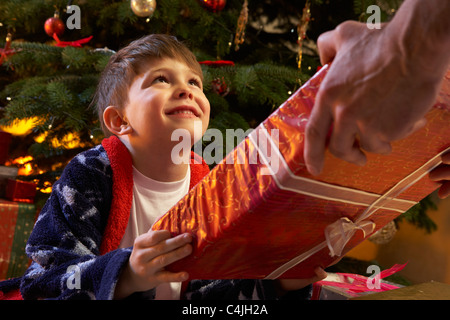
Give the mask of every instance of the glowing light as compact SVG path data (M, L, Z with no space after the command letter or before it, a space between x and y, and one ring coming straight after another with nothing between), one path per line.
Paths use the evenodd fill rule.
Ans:
M0 126L0 130L10 133L13 135L18 136L25 135L29 133L35 126L37 119L35 116L34 118L32 118L20 120L15 121L12 125L8 126Z
M31 175L33 172L33 168L31 163L34 157L30 156L23 156L25 157L20 157L15 159L10 162L7 162L6 165L17 165L19 166L18 175L25 176Z
M67 133L63 138L58 140L56 138L51 141L53 147L56 148L62 147L66 149L73 149L79 147L84 147L84 145L81 141L77 133ZM45 139L48 133L46 132L34 138L35 142L42 143Z
M51 193L52 189L52 184L50 182L46 181L43 184L44 187L39 189L40 191L40 192L48 194Z

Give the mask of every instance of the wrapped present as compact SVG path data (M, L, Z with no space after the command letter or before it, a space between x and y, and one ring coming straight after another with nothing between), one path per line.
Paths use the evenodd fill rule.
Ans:
M5 198L6 194L6 190L8 179L14 179L17 177L18 173L18 169L17 167L7 166L0 165L0 198Z
M36 183L18 180L12 179L8 179L6 189L6 197L8 200L21 202L34 203L34 197L35 199L37 185Z
M364 296L375 293L387 291L403 287L403 285L392 283L384 279L402 270L407 265L405 264L401 265L397 264L386 270L381 271L377 274L375 273L372 277L367 277L358 274L342 273L328 273L326 279L313 283L312 300L344 300Z
M21 276L25 271L29 264L29 260L25 253L25 246L33 227L36 216L36 209L34 204L22 203L14 202L0 199L0 234L2 235L0 239L0 280Z
M446 77L443 89L447 91L439 96L439 100L427 115L427 126L407 138L392 144L393 152L388 155L368 154L368 163L362 167L338 159L326 152L324 171L318 176L311 176L306 169L303 157L305 127L319 86L327 71L325 66L254 130L178 203L154 224L153 229L172 231L173 235L188 232L193 235L193 254L170 265L167 269L174 271L186 270L192 279L258 278L266 279L285 278L312 278L316 266L327 266L438 188L439 184L427 179L428 172L441 163L441 155L450 150L450 102L449 95L450 72Z
M0 131L0 165L4 165L9 156L9 152L10 144L12 139L12 135L10 133L2 131Z

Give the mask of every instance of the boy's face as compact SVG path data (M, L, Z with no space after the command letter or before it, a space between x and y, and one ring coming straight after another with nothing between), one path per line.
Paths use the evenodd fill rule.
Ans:
M124 113L133 131L129 140L137 147L163 147L169 145L173 131L177 129L187 129L191 136L191 143L194 144L194 122L200 122L202 130L201 135L197 131L195 137L199 138L204 134L208 126L210 113L210 105L203 91L203 87L200 76L184 63L173 59L153 59L146 67L143 72L135 78L128 92L128 103L125 107Z

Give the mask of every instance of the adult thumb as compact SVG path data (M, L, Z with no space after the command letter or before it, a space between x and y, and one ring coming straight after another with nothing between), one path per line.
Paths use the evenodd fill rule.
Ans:
M329 63L333 60L336 55L337 51L337 46L336 37L337 35L336 30L331 30L333 31L328 31L320 35L317 41L317 43L320 59L322 65Z

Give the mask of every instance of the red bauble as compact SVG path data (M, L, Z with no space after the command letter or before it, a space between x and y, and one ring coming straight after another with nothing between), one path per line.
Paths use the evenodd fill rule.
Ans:
M46 20L44 27L46 33L51 37L53 37L53 34L57 34L55 35L60 36L64 33L65 27L65 26L63 22L60 18L55 16L50 18Z
M226 4L226 0L199 0L201 4L209 10L213 12L217 12L223 10Z
M230 90L226 83L224 79L224 77L220 78L222 79L214 79L212 82L212 90L217 94L223 97L225 97L230 91Z

